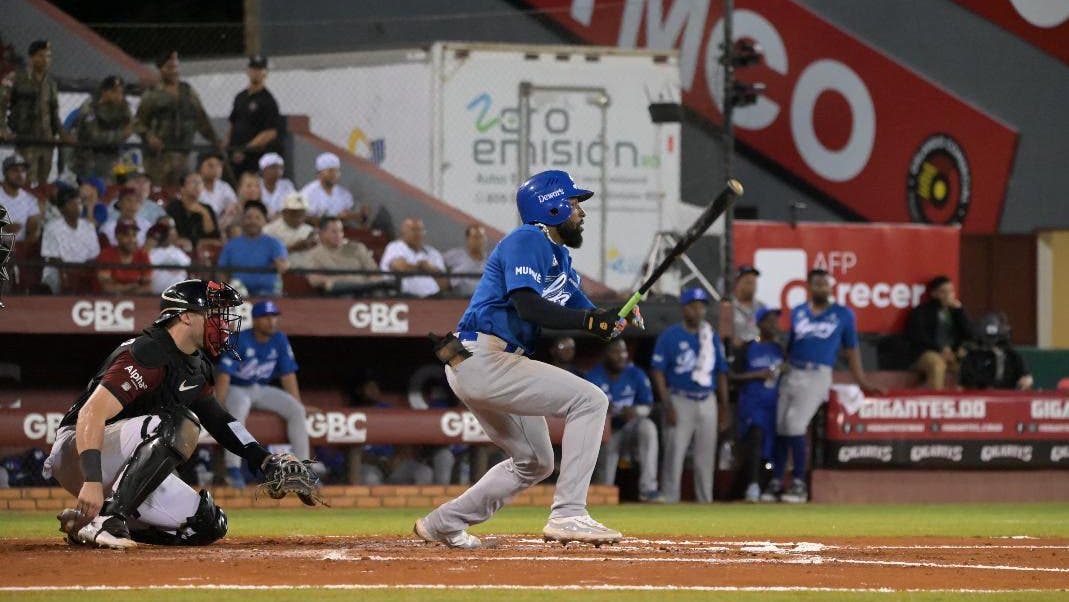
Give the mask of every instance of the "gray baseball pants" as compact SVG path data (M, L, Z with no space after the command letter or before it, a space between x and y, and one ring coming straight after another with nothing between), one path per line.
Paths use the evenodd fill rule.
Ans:
M697 401L675 393L668 395L676 413L676 424L666 429L665 437L666 443L662 493L668 503L680 502L681 492L681 478L686 454L693 438L693 474L696 502L709 504L713 499L713 477L718 435L718 416L717 397L714 391L704 401Z
M299 460L309 459L310 447L305 417L306 413L303 404L285 391L276 387L256 384L251 386L230 386L225 402L226 409L244 425L252 408L269 411L280 415L286 422L288 439L294 454ZM225 456L227 467L240 467L242 458L228 451Z
M777 434L781 436L805 436L808 426L821 404L827 400L832 382L832 369L826 365L807 369L793 367L782 377L777 405Z
M545 416L557 416L565 420L560 471L550 517L559 518L585 515L588 490L599 452L609 401L599 387L569 372L519 354L505 352L506 343L497 337L480 333L477 340L464 343L472 355L454 368L446 367L447 380L453 391L478 419L488 437L509 456L490 470L463 494L432 511L425 520L430 528L441 533L455 532L486 521L515 495L547 478L554 470L554 456Z
M635 417L613 433L608 441L602 446L599 458L599 481L606 485L614 485L618 466L622 450L627 450L640 465L639 491L643 494L659 490L657 482L659 446L657 429L653 421L645 417Z

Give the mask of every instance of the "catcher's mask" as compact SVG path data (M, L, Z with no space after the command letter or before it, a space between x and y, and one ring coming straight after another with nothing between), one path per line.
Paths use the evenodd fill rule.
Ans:
M239 356L230 341L231 335L240 331L241 317L236 309L244 303L244 299L235 289L226 284L213 281L188 280L174 284L161 294L161 313L154 323L159 325L184 312L190 311L202 314L205 318L203 348L210 357L215 359L225 352L240 360Z
M11 224L7 209L2 205L0 205L0 308L4 307L2 300L2 295L5 284L9 277L5 266L9 260L13 256L15 233L4 233L3 228Z

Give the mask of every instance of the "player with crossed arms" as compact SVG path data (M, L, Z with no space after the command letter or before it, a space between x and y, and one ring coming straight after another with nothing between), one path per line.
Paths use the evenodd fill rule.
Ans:
M593 192L577 188L568 173L554 170L536 174L519 188L516 201L523 224L507 235L490 254L483 275L456 330L437 343L435 352L446 367L447 381L456 395L475 415L491 440L510 457L493 467L461 496L444 504L416 522L413 530L422 540L468 549L481 547L480 539L467 533L467 527L484 522L514 496L552 474L555 460L545 416L557 416L565 419L560 472L550 515L542 534L547 541L591 543L598 546L619 541L622 534L591 519L586 507L587 493L600 448L609 399L599 387L565 370L530 358L542 328L585 330L608 342L627 326L617 311L597 309L582 291L568 248L580 248L585 214L579 203L593 197Z

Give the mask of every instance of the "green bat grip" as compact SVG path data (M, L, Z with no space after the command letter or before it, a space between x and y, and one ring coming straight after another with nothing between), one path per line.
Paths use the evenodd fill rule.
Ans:
M626 318L638 304L642 300L643 296L642 292L636 291L628 300L619 312L618 317L621 318Z

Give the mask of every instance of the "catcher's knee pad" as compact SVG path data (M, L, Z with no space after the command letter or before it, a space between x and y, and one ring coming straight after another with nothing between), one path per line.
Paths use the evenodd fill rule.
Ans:
M228 530L228 519L223 510L216 505L210 493L203 489L200 493L200 502L194 515L186 519L185 523L178 531L179 545L197 546L210 544L224 537Z
M160 416L160 421L154 434L139 444L121 472L118 482L113 486L114 492L101 514L114 514L129 518L137 516L136 509L166 478L181 463L191 456L199 436L200 426L194 413L183 409L173 414Z

